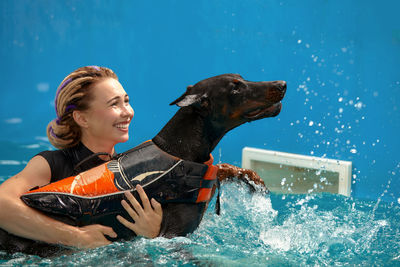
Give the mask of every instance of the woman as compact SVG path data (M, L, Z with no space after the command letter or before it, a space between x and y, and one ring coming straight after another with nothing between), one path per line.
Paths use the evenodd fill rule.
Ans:
M92 248L109 244L107 236L115 238L116 235L112 228L100 225L90 225L83 227L76 227L54 220L27 206L20 200L20 196L31 188L44 185L73 175L101 164L108 160L108 156L90 156L96 153L105 152L111 155L115 154L115 144L128 141L129 135L129 125L134 114L128 96L112 70L102 67L91 66L79 68L64 79L57 90L55 104L57 118L49 123L47 130L47 134L50 141L59 150L42 152L32 158L21 172L5 181L0 187L0 228L12 235L53 244L58 244L80 248ZM137 202L132 195L126 195L134 208L134 211L126 202L122 203L130 215L134 217L135 223L131 223L119 216L118 220L139 235L147 237L155 237L159 234L162 216L161 205L153 199L149 202L142 188L138 187L138 191L143 202L143 209ZM90 158L79 165L83 159Z

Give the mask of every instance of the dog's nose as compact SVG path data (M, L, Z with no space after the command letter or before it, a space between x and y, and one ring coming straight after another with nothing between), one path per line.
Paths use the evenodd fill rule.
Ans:
M287 86L285 81L275 81L276 86L278 90L279 90L283 93L287 92L286 91Z

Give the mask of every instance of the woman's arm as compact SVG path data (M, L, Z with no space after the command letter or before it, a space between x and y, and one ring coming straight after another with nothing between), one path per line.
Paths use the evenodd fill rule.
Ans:
M79 228L68 225L48 217L24 204L20 198L21 195L35 186L43 186L50 182L51 173L50 168L46 160L40 156L35 156L30 160L26 166L21 172L5 181L0 186L0 228L1 228L15 235L54 244L59 244L81 248L93 248L111 243L104 236L116 237L115 232L109 227L98 225L91 225Z

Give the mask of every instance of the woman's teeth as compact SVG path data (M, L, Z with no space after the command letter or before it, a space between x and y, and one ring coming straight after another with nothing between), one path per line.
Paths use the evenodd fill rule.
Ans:
M129 127L129 123L119 123L121 124L117 124L116 127L121 129L125 129Z

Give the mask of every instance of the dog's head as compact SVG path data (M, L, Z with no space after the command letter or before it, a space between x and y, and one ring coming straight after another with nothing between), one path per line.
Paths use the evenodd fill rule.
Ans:
M206 79L199 82L193 86L188 86L187 91L180 97L171 103L170 106L175 104L181 107L186 107L191 106L201 114L210 118L213 123L216 123L229 130L246 122L252 121L264 118L277 116L280 112L281 108L281 103L286 91L286 82L282 81L260 82L253 82L245 80L238 74L225 74Z

